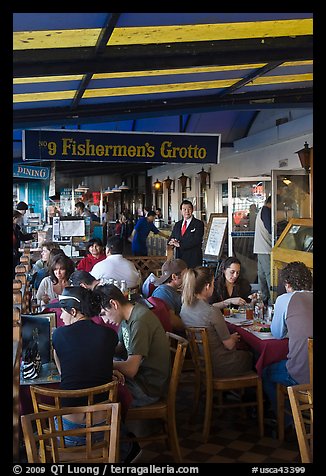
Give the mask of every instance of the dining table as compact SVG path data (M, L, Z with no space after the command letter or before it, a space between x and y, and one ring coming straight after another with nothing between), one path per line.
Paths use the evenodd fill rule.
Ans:
M245 314L238 313L224 319L231 333L238 332L241 338L240 340L246 344L255 351L257 358L255 365L258 375L261 377L264 368L271 364L282 360L287 359L288 349L288 338L277 339L272 336L271 332L260 332L252 330L251 326L254 322L246 320Z

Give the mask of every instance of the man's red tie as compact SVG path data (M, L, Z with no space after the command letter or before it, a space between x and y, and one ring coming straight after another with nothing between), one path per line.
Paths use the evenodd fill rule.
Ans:
M185 220L182 227L181 231L181 235L183 236L187 228L187 221Z

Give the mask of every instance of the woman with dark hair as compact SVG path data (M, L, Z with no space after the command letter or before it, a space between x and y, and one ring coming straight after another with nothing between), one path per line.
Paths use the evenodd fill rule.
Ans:
M41 250L41 258L35 262L32 269L32 273L34 274L41 270L45 268L49 258L50 251L53 249L60 249L59 243L50 241L45 241L41 243L42 252Z
M64 251L60 248L53 248L47 253L46 253L48 256L43 268L33 274L32 280L32 284L35 289L37 290L43 278L49 275L49 270L51 266L52 261L54 257L60 254L65 255ZM43 257L43 252L41 253L42 257Z
M51 263L48 269L49 275L43 278L38 288L36 296L42 310L49 304L51 300L56 299L62 292L65 287L69 285L69 279L75 268L74 262L64 254L60 253L51 258Z
M61 377L60 389L69 390L75 390L103 385L115 379L124 385L124 376L117 370L113 370L113 358L118 340L117 333L110 328L95 324L92 320L92 316L99 314L101 310L100 297L91 290L80 286L70 286L65 288L59 297L59 301L52 306L62 309L61 318L65 325L56 329L53 333L52 339L54 351L54 359ZM69 414L62 418L63 428L70 429L85 427L85 416ZM130 441L123 441L120 445L120 455L122 462L130 462L135 452L135 445ZM85 436L65 437L65 445L70 446L85 445L86 440ZM87 405L87 399L67 398L63 400L63 406L76 406ZM105 418L105 412L99 412L94 423L99 425ZM122 422L121 429L121 438L128 437L127 429ZM101 395L93 403L98 403L106 397ZM101 437L100 432L96 437ZM121 391L118 395L121 399ZM127 400L121 404L126 404Z
M249 297L251 294L251 287L249 281L240 276L241 264L240 260L232 256L225 259L221 264L215 283L214 291L209 301L209 303L220 309L231 305L236 308L252 301Z
M182 305L180 316L185 326L206 327L208 332L210 352L212 359L213 373L214 377L229 377L238 376L246 373L252 371L253 360L251 352L244 350L237 350L237 344L240 340L240 336L237 332L230 334L222 313L219 309L210 305L208 301L213 292L214 286L214 277L213 270L208 267L197 267L193 269L189 268L183 272L182 297Z
M106 258L106 253L105 255L103 244L100 238L96 238L89 239L86 249L87 253L85 257L80 260L77 266L77 270L81 270L89 272L91 271L94 265Z

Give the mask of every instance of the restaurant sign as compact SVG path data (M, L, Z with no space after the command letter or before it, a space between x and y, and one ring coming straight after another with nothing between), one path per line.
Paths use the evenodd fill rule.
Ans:
M221 134L158 133L97 131L47 130L23 130L23 160L56 161L83 161L141 163L188 163L215 164L219 163L221 139Z
M49 179L50 173L50 167L28 166L25 164L13 164L13 177L33 179L38 179L45 180Z

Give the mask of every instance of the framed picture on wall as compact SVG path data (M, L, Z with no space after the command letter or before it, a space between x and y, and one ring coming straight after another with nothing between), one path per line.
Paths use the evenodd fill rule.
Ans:
M216 261L220 259L222 254L227 232L227 215L219 213L211 213L209 219L204 239L204 259L211 261Z

